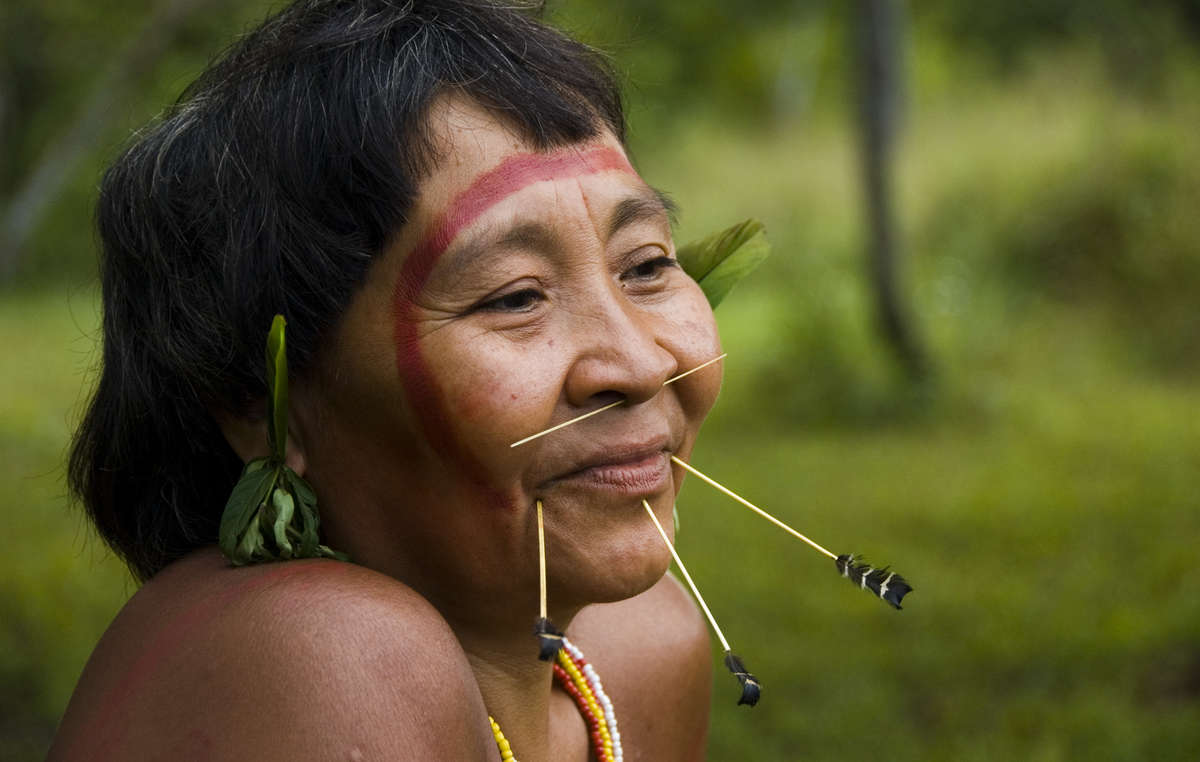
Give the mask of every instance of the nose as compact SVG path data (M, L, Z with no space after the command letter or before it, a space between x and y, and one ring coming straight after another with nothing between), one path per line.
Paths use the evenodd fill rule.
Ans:
M572 341L577 350L566 377L565 390L570 405L582 407L600 400L608 403L622 398L630 404L643 402L655 396L662 389L663 383L678 369L678 360L659 340L658 322L663 318L653 316L628 301L617 284L588 300L587 308L576 311L572 326Z

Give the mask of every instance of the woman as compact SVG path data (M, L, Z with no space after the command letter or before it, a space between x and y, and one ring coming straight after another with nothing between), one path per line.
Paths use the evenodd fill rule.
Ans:
M716 365L664 387L664 381L720 354L715 325L705 297L675 263L667 205L633 170L624 151L624 118L612 78L593 52L515 10L481 0L415 2L303 0L241 40L119 158L104 180L98 217L103 243L104 369L72 454L71 479L103 536L144 582L99 643L65 715L50 759L349 759L496 760L509 747L522 762L595 758L589 725L538 655L531 629L538 600L537 502L544 504L550 615L602 676L628 761L702 758L709 700L710 654L703 618L667 570L670 555L641 506L646 499L666 527L682 477L668 457L687 458L720 384ZM318 493L324 542L354 561L308 560L234 568L214 548L221 510L244 462L267 453L262 347L274 312L286 314L291 372L287 461ZM618 399L625 404L518 448L511 442Z

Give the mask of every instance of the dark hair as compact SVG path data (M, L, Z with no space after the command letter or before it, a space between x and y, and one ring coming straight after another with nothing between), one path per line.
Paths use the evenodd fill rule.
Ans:
M615 79L599 54L538 21L530 11L487 0L299 0L242 38L204 72L157 122L142 131L104 176L96 215L102 243L103 369L96 391L73 442L68 478L104 539L143 581L191 549L215 542L222 508L242 466L216 425L212 410L249 414L265 398L264 337L275 312L288 319L289 362L294 375L303 376L385 242L406 223L420 181L437 162L427 122L432 101L443 94L461 94L489 109L538 150L579 141L608 130L624 142L624 117Z

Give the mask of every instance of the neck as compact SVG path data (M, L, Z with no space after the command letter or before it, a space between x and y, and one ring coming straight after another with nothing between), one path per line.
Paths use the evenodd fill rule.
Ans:
M517 621L495 622L449 622L461 644L474 674L486 707L499 724L520 762L540 762L554 758L550 751L553 674L551 661L538 660L538 641L533 632L534 618L532 614ZM556 622L569 623L576 611L560 613Z

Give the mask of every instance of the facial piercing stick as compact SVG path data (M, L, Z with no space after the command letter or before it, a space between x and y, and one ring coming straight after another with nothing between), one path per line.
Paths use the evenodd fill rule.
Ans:
M511 444L509 448L514 448L581 421L622 404L626 401L622 399L608 404L600 408L588 412L517 441ZM691 369L666 380L662 386L668 385L719 361L727 357L728 352L722 354Z
M510 448L514 448L558 430L591 417L621 404L625 401L622 399L608 404L602 407L556 425L550 428L510 444Z
M542 502L539 499L536 503L537 517L539 561L539 616L536 622L534 632L539 641L539 660L548 661L553 659L562 645L563 633L555 628L548 618L547 605L547 582Z
M729 353L723 353L689 370L670 378L663 383L663 387L711 365L727 357Z
M543 513L542 503L539 499L536 503L537 515L539 561L539 618L548 619L547 602L547 583L545 549Z
M699 471L686 462L673 455L670 460L723 493L744 505L825 555L832 559L837 559L836 555L813 541L763 510Z
M647 500L643 499L642 503L659 533L721 644L725 654L724 664L738 680L743 689L737 705L745 704L753 707L760 697L761 687L757 679L746 668L740 657L733 653L729 644L670 540Z
M885 567L875 568L863 563L857 563L861 558L851 554L836 555L760 508L699 471L672 454L672 461L700 479L786 531L835 561L838 572L862 589L868 590L897 609L901 609L901 600L912 588L903 577Z

